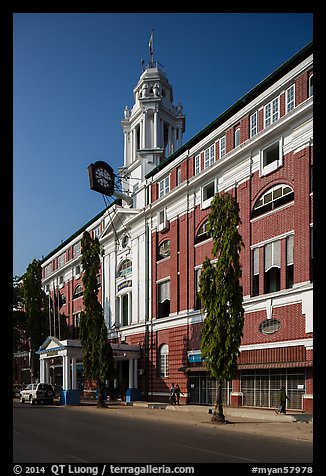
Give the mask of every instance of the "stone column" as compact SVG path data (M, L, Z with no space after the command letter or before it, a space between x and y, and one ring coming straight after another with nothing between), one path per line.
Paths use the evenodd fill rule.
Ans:
M40 382L45 382L45 360L44 358L40 358Z
M133 371L134 369L133 376L133 383L134 388L138 388L138 361L137 359L133 359Z
M130 359L129 362L129 388L133 388L134 387L133 382L133 359Z
M44 358L45 370L44 383L50 383L50 363L48 358L46 358L45 360Z
M72 374L72 378L71 387L73 390L77 390L78 389L77 384L77 370L76 361L76 357L71 357Z

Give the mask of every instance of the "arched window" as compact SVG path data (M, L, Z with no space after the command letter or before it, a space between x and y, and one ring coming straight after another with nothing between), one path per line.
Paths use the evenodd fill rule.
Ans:
M199 243L209 238L208 229L208 220L205 220L201 226L199 228L197 233L195 242L198 243Z
M79 297L83 295L83 289L81 285L77 285L74 291L73 295L73 299L79 298Z
M275 209L294 200L294 193L293 189L289 186L285 184L277 184L266 191L256 202L253 209L252 214L251 213L252 218L263 214L267 212Z
M166 258L170 256L170 240L164 240L158 247L158 255L157 260L160 260Z
M124 277L124 278L132 273L132 261L129 259L127 259L123 261L119 267L118 272L118 277Z
M164 377L162 378L168 377L169 371L169 348L167 344L163 344L159 349L159 367L160 377Z

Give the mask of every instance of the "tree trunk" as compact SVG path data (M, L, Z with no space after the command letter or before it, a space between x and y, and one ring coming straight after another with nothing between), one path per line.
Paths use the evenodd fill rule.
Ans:
M226 422L225 417L223 412L222 393L222 387L223 381L222 379L218 379L217 384L217 396L215 406L211 420L212 422L221 424Z
M105 401L104 398L104 385L102 382L98 382L97 386L98 390L98 394L97 407L100 408L104 408L107 406Z

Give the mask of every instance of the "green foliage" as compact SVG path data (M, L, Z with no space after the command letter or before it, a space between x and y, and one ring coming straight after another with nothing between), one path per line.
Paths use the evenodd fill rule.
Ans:
M84 287L83 298L84 310L81 314L80 327L80 333L83 355L83 360L85 376L88 380L92 380L97 382L99 389L103 387L105 380L112 378L114 368L113 361L113 352L110 344L108 340L107 329L104 319L102 306L98 300L98 295L97 276L99 272L100 264L100 245L97 237L93 240L87 230L83 235L81 243L83 275L83 283Z
M26 337L29 338L32 355L31 367L32 373L32 378L37 376L39 372L38 357L35 352L44 341L49 333L48 315L47 313L48 307L46 294L42 288L42 276L41 261L34 259L27 269L23 279L24 298L26 319Z
M243 329L244 311L242 305L243 297L242 288L240 284L241 273L240 260L240 252L243 245L242 238L238 231L240 221L238 204L231 194L223 193L215 196L211 204L211 211L208 221L208 231L213 238L213 245L212 254L218 260L213 265L208 258L204 259L199 284L202 309L207 313L203 324L201 342L201 354L211 375L220 380L231 380L235 375Z

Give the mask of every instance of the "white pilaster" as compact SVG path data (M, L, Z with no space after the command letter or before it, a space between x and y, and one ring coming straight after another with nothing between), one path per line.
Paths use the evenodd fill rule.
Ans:
M137 359L133 359L133 368L134 372L133 373L134 376L133 380L133 384L134 388L138 388L138 361Z
M129 388L134 388L133 381L133 359L130 359L129 362Z
M72 357L71 360L71 364L72 378L71 387L73 390L77 390L78 389L77 384L77 372L76 357Z

